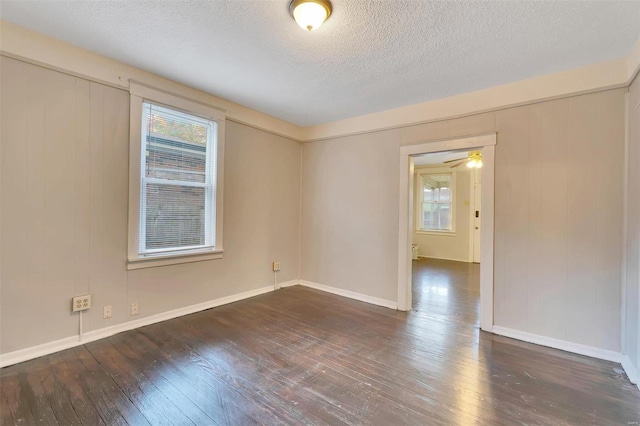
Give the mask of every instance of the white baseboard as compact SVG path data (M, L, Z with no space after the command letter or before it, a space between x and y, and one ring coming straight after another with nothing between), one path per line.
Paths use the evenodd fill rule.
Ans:
M238 301L266 293L274 290L273 286L268 286L228 296L173 310L108 327L88 332L83 334L82 340L76 335L58 340L0 355L0 368L15 364L66 349L78 346L126 331L197 312ZM282 285L293 282L289 281ZM294 280L297 285L298 281Z
M370 296L338 288L325 285L303 280L300 280L299 284L308 287L334 294L372 304L389 308L395 310L397 309L397 302Z
M637 385L640 390L640 385L639 380L638 371L631 361L628 355L623 355L621 363L623 368L632 384L633 383Z
M467 259L458 259L442 257L427 256L419 255L418 258L429 259L445 260L452 261L468 263L473 263Z
M298 285L300 284L300 281L296 279L297 280L292 280L281 283L278 283L277 286L278 289Z
M621 364L631 383L636 384L640 390L639 378L637 369L633 365L627 355L617 352L562 340L511 329L493 325L493 333L507 337L552 348L587 356L594 358L615 362Z
M111 336L126 331L231 303L273 291L273 286L268 286L173 310L85 333L81 341L76 335L54 341L0 355L0 368L15 364ZM632 383L638 384L638 372L627 356L616 352L525 332L498 326L493 326L493 333L507 337L566 351L605 360L621 363L624 370ZM304 280L292 280L277 284L279 288L300 285L368 303L393 309L397 309L396 302Z
M621 353L604 349L544 336L507 328L493 325L493 333L507 337L527 342L562 350L599 359L620 363L622 362L623 355Z

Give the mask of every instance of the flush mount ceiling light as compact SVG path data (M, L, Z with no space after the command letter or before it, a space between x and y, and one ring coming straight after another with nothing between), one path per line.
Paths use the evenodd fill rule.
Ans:
M332 12L332 6L329 0L292 0L289 6L290 13L300 27L306 30L311 31L317 29L325 21L329 18Z

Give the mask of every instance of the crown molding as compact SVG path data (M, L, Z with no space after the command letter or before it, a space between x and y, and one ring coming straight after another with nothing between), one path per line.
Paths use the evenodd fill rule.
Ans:
M226 118L280 136L299 141L301 128L293 124L204 92L140 69L28 29L6 21L0 21L0 51L2 55L114 87L129 91L129 81L132 80L163 89L187 98L209 105L214 105L218 108L226 111Z
M571 96L618 88L627 87L631 80L631 61L640 62L640 46L636 46L637 58L626 57L556 73L549 74L477 91L412 105L308 127L302 128L301 141L308 142L391 129L445 120L517 106Z
M0 53L3 55L129 91L129 80L140 81L225 110L227 120L239 123L299 142L309 142L385 130L450 119L528 104L629 86L640 70L640 40L635 44L628 56L561 72L549 74L468 93L308 127L301 127L179 83L5 21L0 21Z

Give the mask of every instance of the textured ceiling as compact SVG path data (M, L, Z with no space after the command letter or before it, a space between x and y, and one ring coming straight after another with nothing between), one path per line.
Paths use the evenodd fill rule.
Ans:
M311 33L301 30L288 15L288 0L117 1L1 1L0 16L6 20L200 89L299 125L313 125L445 97L625 56L640 37L640 1L503 1L333 0L334 13L322 27Z

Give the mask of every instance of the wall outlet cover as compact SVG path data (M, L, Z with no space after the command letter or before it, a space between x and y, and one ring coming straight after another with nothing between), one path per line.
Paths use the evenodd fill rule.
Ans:
M72 298L72 311L75 312L87 310L91 308L91 295L85 295L81 296L77 296Z

